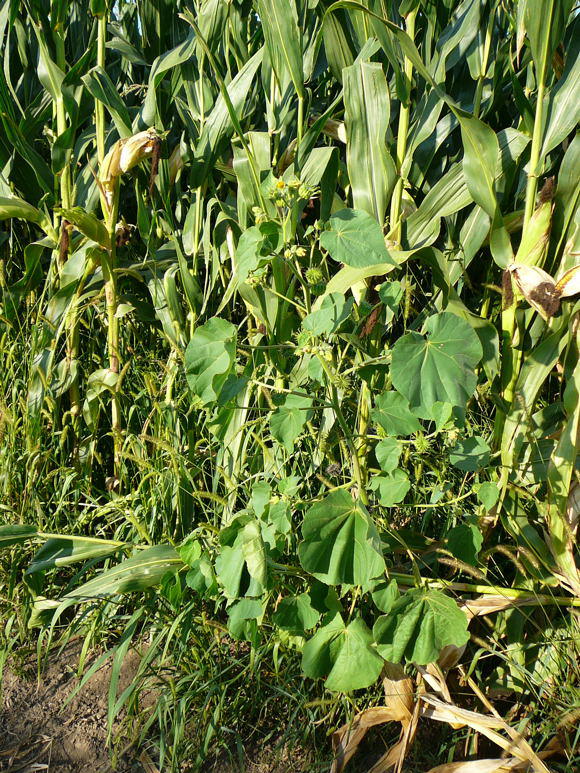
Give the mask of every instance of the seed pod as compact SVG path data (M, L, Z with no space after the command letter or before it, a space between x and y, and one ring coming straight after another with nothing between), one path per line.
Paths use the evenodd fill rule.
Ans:
M519 292L531 306L537 310L544 319L554 316L560 308L560 294L552 277L540 267L514 263L507 267Z

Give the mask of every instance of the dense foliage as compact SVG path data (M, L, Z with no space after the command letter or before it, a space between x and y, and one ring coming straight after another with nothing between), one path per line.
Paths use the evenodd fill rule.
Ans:
M169 661L174 668L200 635L244 642L274 663L272 679L282 678L280 662L299 654L303 675L323 682L335 725L362 706L341 693L397 683L415 725L393 710L382 719L402 721L405 739L387 761L406 754L420 714L482 730L452 703L444 675L457 665L478 694L507 696L515 706L553 686L550 699L559 715L557 686L569 681L564 704L579 700L574 648L580 587L575 540L580 494L577 457L580 429L579 113L579 18L570 0L338 0L204 0L194 1L2 0L0 9L3 66L0 70L0 315L0 499L5 652L39 626L43 636L82 631L90 644L107 635L118 666L132 640L151 637L145 668ZM172 691L179 721L168 731L159 705L144 724L144 733L161 732L161 757L174 760L197 688L187 679ZM519 735L503 748L535 770L547 770ZM221 710L218 678L199 721ZM197 745L198 764L212 745L216 720ZM564 732L558 752L573 761L573 741ZM116 698L113 684L110 721L132 695ZM424 700L413 697L415 676L428 692Z

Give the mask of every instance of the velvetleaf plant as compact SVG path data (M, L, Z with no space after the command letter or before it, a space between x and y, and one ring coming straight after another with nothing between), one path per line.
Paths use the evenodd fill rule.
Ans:
M459 659L469 640L469 603L487 596L532 606L574 607L580 590L576 543L580 404L578 224L578 16L569 0L428 2L377 0L243 0L188 2L1 2L0 27L7 63L0 75L1 333L8 369L20 359L19 395L4 381L14 420L0 426L5 524L0 527L0 546L37 546L26 574L29 624L49 627L103 608L127 594L155 594L178 610L208 606L230 637L257 646L271 636L276 646L300 653L303 673L336 693L369 688L393 662L425 667L451 647ZM524 620L506 635L524 652ZM66 505L46 492L75 490Z

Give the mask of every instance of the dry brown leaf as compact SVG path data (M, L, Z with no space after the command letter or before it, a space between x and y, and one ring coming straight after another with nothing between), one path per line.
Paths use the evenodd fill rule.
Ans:
M534 773L549 773L548 769L522 736L507 724L503 719L464 709L444 702L432 695L423 695L419 698L425 705L423 716L450 724L461 723L470 727L488 738L513 756L525 762L531 763ZM506 738L496 730L502 730L510 737Z
M483 760L449 763L437 766L428 771L428 773L495 773L501 771L509 771L515 768L521 768L522 763L518 760L494 759L485 759Z
M418 670L427 684L428 684L448 702L451 703L452 701L446 682L444 673L439 665L435 663L431 663L425 667L417 666Z
M566 271L556 284L556 288L559 292L562 298L572 297L580 293L580 263Z
M448 671L457 664L465 652L466 646L458 647L454 645L448 645L442 649L437 662L443 671Z
M534 596L525 597L518 599L509 598L499 595L485 595L477 598L464 601L460 606L467 616L469 620L477 616L489 614L511 608L537 604L537 600Z
M346 765L353 755L370 727L392 721L398 721L396 712L387 707L373 707L362 712L354 717L352 722L346 724L334 733L332 737L333 756L334 758L330 773L342 773Z
M410 720L415 703L415 692L413 681L405 673L401 665L387 662L383 669L383 686L386 703L397 715L397 720L402 722Z

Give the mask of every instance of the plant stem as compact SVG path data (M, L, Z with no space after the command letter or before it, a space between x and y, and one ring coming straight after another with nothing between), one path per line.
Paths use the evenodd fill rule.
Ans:
M354 477L357 483L359 490L358 494L363 504L368 505L368 499L364 477L360 466L357 448L341 408L337 390L333 382L334 376L330 368L328 363L323 356L317 355L320 362L327 377L331 400L337 419L344 434L352 460Z
M297 142L299 146L302 141L303 136L304 118L304 97L299 95L298 100L298 115L297 138Z
M115 229L118 215L119 197L119 184L117 181L112 203L107 215L107 226L110 237L111 246L107 256L103 257L102 264L103 274L105 281L105 295L107 319L107 349L109 361L109 368L112 373L119 374L119 321L116 315L118 303L116 271L116 238ZM120 397L115 385L112 392L111 409L111 425L114 447L114 475L119 479L122 441L121 427Z
M405 56L404 63L404 73L407 92L407 98L405 103L401 103L398 122L396 156L396 166L398 176L391 201L390 218L390 226L391 238L396 242L400 242L401 234L401 225L400 221L402 198L404 183L402 172L402 168L406 154L410 113L410 94L412 83L413 66L411 60ZM406 31L410 38L414 39L417 8L406 15Z
M99 100L95 98L95 126L98 162L101 163L105 156L105 121L104 104ZM97 65L105 70L106 58L106 38L107 16L106 12L98 17L97 46Z
M495 16L495 8L490 13L486 30L486 34L484 43L480 73L478 78L474 100L473 111L473 115L479 118L483 88L485 77L487 70L487 66L491 44L493 27Z
M545 83L550 36L549 29L552 25L553 3L551 1L548 11L548 17L545 22L548 28L547 33L543 37L543 43L540 62L536 64L537 92L536 110L535 115L526 192L523 231L523 235L534 211L538 176L538 166L540 161L541 145L543 137Z

